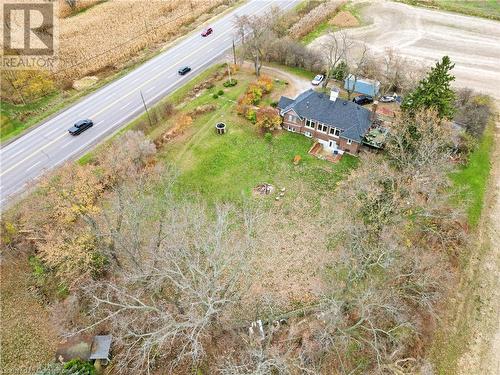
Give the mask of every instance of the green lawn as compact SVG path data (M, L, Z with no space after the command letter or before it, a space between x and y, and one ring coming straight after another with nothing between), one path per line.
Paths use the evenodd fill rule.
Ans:
M451 176L453 181L459 192L461 198L466 205L468 218L471 225L476 226L478 223L484 203L484 197L491 168L490 159L494 136L493 131L493 124L487 127L483 136L476 150L472 153L466 166Z
M333 191L337 182L344 177L344 173L356 164L357 159L348 156L343 158L341 163L335 165L315 158L307 154L312 142L302 135L283 132L275 136L270 143L254 131L253 126L234 119L229 124L229 133L223 136L216 136L213 131L203 132L202 138L188 149L176 163L181 171L177 186L177 193L196 193L211 201L238 201L243 193L246 197L257 184L270 183L278 187L290 188L301 182L311 187L311 198L315 199L315 194L329 190ZM294 166L292 162L295 155L299 155L303 158L300 165ZM208 123L199 125L212 129L212 124Z
M500 1L496 0L396 0L398 1L417 6L431 7L440 9L464 14L474 16L498 20L500 20Z
M62 95L57 92L46 96L39 100L25 105L14 105L7 102L2 102L0 113L0 142L3 142L19 134L29 127L33 125L44 118L44 112L46 112L48 108L52 106L52 103L62 100Z
M153 107L151 109L162 105L167 102L177 105L181 102L191 89L198 84L206 79L217 70L221 69L221 65L214 65L204 71L187 83L169 95L162 99ZM78 161L79 164L83 165L93 161L97 153L110 142L127 131L136 129L140 123L147 120L147 114L143 113L124 127L120 129L117 133L106 142L99 145L93 150L83 155ZM153 129L151 136L154 137L154 135L163 131L171 125L169 122L165 122L160 124Z
M226 90L225 94L217 99L212 99L212 94L221 88L219 84L185 106L185 110L189 111L197 106L208 103L218 103L219 107L216 111L197 117L185 138L168 145L162 156L165 161L173 164L179 169L180 173L175 189L179 195L198 195L210 202L223 201L239 201L242 196L248 196L256 185L263 183L270 183L278 187L286 187L289 191L295 186L302 185L311 189L311 199L316 199L317 194L333 190L340 179L344 178L349 170L357 165L358 159L347 155L343 157L340 163L335 164L314 158L307 153L312 144L311 140L301 135L281 131L275 134L270 141L266 140L253 124L235 113L235 101L244 91L252 76L239 74L237 78L239 82L237 86ZM224 121L228 127L228 131L224 136L216 135L214 130L215 122ZM303 160L296 167L292 162L295 155L300 155Z
M288 72L295 75L311 80L315 77L316 73L310 71L302 68L283 65L275 63L267 63L266 65L280 69Z
M330 29L336 29L331 25L329 24L329 20L328 20L321 23L312 31L303 37L301 38L301 42L305 44L308 44L320 36L324 34Z
M337 182L346 176L349 171L357 165L359 159L345 154L340 163L335 164L314 158L307 153L312 144L311 140L301 135L282 131L273 135L272 142L268 142L252 123L235 113L236 100L244 93L248 84L255 79L254 75L239 72L235 77L239 83L235 86L227 89L222 86L224 80L218 81L214 87L205 91L195 99L185 100L194 86L210 77L217 69L225 69L218 65L209 69L161 101L158 106L167 101L175 104L182 111L187 113L204 104L218 104L217 109L196 118L185 134L165 146L161 151L160 156L166 163L176 165L180 174L174 189L179 196L200 196L210 202L227 201L238 202L244 194L248 196L255 186L265 182L289 189L301 185L311 189L311 199L318 199L318 193L326 193L334 189ZM175 117L156 125L148 135L152 138L156 138L174 125ZM225 122L228 127L228 133L222 136L215 135L214 126L219 121ZM117 135L135 128L146 119L144 114L120 131ZM99 152L99 148L95 151L87 154L78 161L82 164L92 161L94 152ZM303 159L297 167L292 162L295 155L300 155ZM212 95L222 89L225 94L214 100ZM285 88L284 83L275 83L275 90L279 91ZM298 73L309 77L312 73L300 70ZM270 103L270 96L265 96L261 102Z

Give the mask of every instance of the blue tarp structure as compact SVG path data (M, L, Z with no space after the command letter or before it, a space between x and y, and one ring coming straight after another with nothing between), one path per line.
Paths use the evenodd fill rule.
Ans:
M350 74L345 80L344 84L344 88L349 91L351 91L362 94L371 96L373 97L379 94L380 82L359 77L356 78L354 75Z

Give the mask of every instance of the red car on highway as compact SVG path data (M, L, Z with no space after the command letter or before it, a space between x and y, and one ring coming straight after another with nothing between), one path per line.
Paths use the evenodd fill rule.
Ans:
M210 35L211 33L212 35L213 29L211 28L207 28L207 29L203 31L201 35L202 37L206 37Z

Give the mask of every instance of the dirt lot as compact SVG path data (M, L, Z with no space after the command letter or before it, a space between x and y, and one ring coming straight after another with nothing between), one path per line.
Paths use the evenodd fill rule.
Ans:
M361 10L362 17L368 21L368 26L348 30L349 36L357 41L366 43L374 54L383 55L386 48L393 48L401 55L430 65L445 55L449 55L456 65L453 71L456 77L456 85L470 87L500 99L500 78L498 62L500 58L500 22L439 11L412 7L404 4L379 0L371 2ZM318 45L326 35L317 39L312 45Z

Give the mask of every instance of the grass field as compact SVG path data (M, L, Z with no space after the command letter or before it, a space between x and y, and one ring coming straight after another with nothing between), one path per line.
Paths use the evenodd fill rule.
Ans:
M481 141L476 150L472 153L466 166L451 176L453 182L460 194L461 203L466 207L469 223L473 226L476 233L483 233L475 238L468 251L461 255L461 281L454 292L454 298L458 302L451 305L441 322L434 341L429 352L436 369L436 373L441 375L463 373L458 371L461 365L460 360L478 338L484 334L481 330L488 332L495 330L497 326L487 327L488 322L487 317L495 312L484 311L491 305L488 299L491 286L488 281L492 277L483 271L486 267L490 271L493 245L488 239L488 231L494 229L487 220L494 220L493 216L485 221L480 220L487 197L487 188L491 170L491 159L493 148L495 122L492 121L486 129ZM493 319L494 325L497 321Z
M41 120L41 116L50 105L58 101L62 101L62 96L58 93L54 93L32 103L24 105L13 105L7 102L3 102L0 110L1 114L0 127L0 142L3 142L19 134L24 130Z
M474 226L478 224L482 211L487 184L491 169L490 156L493 144L494 135L493 132L494 125L490 124L486 129L478 148L472 153L466 166L452 175L452 179L455 185L460 192L460 196L467 208L467 213L470 224Z
M500 20L500 2L497 0L397 0L411 5L429 7L460 13L468 15L492 19Z
M300 135L286 132L279 132L269 141L247 120L235 113L235 102L245 89L247 84L253 79L251 75L242 73L237 75L239 82L237 86L225 90L225 94L216 99L211 96L222 88L222 84L217 85L186 105L182 110L189 111L201 105L217 103L219 107L216 111L203 115L196 119L187 133L183 136L181 141L169 145L164 154L164 159L175 164L181 172L176 189L179 194L193 193L201 196L210 201L238 201L242 195L248 196L253 188L258 184L266 182L279 186L283 186L300 181L310 185L319 191L325 191L334 189L336 182L343 177L345 172L357 163L357 159L346 155L339 164L331 164L308 155L307 152L312 144L311 140ZM228 127L228 133L222 136L215 135L215 122L224 121ZM294 166L292 162L295 155L301 155L302 161L299 166ZM181 92L173 97L179 98ZM283 88L278 84L277 90Z

